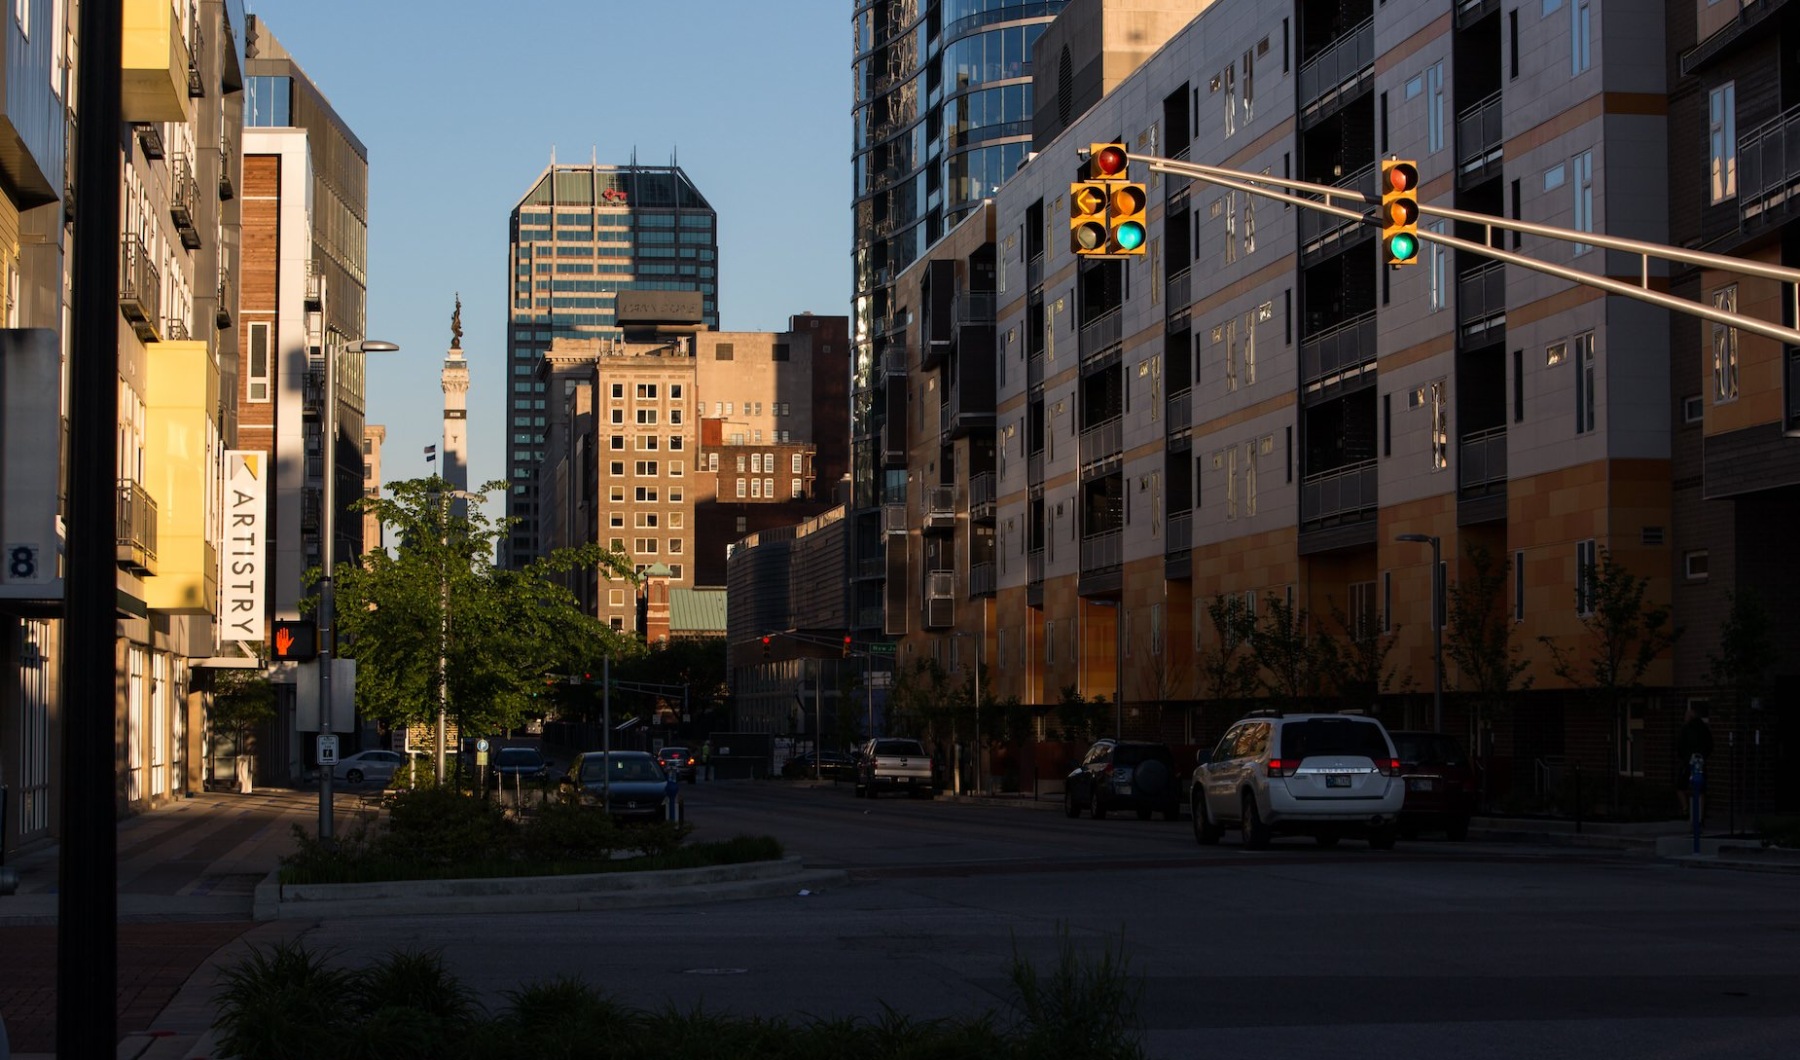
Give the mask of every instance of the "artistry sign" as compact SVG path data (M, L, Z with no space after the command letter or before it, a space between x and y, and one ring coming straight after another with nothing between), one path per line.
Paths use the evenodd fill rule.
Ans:
M220 584L220 638L222 642L261 642L264 638L266 564L267 482L271 468L268 455L260 451L233 450L225 452L226 479L223 500L225 526L222 538Z

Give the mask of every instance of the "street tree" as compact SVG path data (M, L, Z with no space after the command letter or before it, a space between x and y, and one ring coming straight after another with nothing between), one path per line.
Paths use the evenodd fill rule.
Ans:
M1650 580L1638 576L1613 560L1608 549L1601 548L1596 562L1577 572L1575 603L1584 632L1568 645L1548 635L1538 638L1552 655L1552 670L1559 678L1580 689L1611 718L1614 733L1622 732L1629 703L1642 689L1644 676L1655 661L1673 648L1683 631L1672 624L1670 608L1647 601ZM1614 802L1617 803L1617 769L1614 773Z
M1521 646L1513 642L1515 624L1507 609L1506 592L1513 579L1510 560L1497 558L1485 546L1472 542L1464 549L1467 565L1464 575L1449 587L1448 612L1443 652L1454 668L1454 687L1469 698L1478 737L1485 741L1486 725L1506 711L1513 693L1526 690L1534 683ZM1486 760L1486 746L1476 748L1474 753Z
M1280 596L1270 596L1263 616L1248 619L1253 632L1247 640L1260 692L1293 707L1299 707L1307 700L1317 697L1331 674L1336 655L1327 635L1312 628L1306 610L1289 604Z
M1324 642L1325 664L1331 675L1331 682L1346 709L1376 710L1383 694L1407 691L1412 685L1412 676L1400 674L1389 660L1398 638L1400 625L1384 626L1383 615L1378 612L1357 618L1347 614L1332 600L1330 614L1337 631Z
M1203 647L1196 660L1205 691L1215 700L1228 704L1252 697L1259 684L1256 661L1249 647L1256 621L1237 594L1215 596L1205 608L1210 635L1203 638Z
M341 655L358 660L357 701L363 715L398 727L436 719L442 687L450 714L464 731L501 731L514 727L543 702L545 675L596 671L603 656L626 657L641 650L635 639L615 632L584 612L564 580L578 572L592 572L603 580L630 582L634 574L627 557L591 546L556 551L519 570L500 569L492 562L498 540L507 533L511 520L490 520L479 503L504 483L489 483L461 515L451 509L451 485L436 476L388 484L389 497L364 498L356 505L394 530L398 545L392 552L377 550L337 567L336 589Z

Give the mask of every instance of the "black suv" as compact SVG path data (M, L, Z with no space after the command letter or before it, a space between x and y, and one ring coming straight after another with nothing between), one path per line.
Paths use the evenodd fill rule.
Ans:
M1103 818L1110 809L1134 810L1140 820L1148 820L1152 813L1160 810L1168 821L1181 819L1182 793L1171 750L1166 744L1102 739L1093 744L1082 760L1065 779L1064 809L1067 817L1078 817L1085 807L1095 819Z

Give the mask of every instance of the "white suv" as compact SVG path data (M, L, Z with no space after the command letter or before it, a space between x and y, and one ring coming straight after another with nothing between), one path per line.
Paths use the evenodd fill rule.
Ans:
M1226 826L1239 828L1247 847L1262 848L1277 834L1312 834L1321 845L1331 845L1344 835L1361 835L1377 850L1394 846L1405 789L1395 748L1380 720L1356 713L1329 714L1258 711L1233 724L1193 773L1191 804L1196 839L1203 844L1217 843Z

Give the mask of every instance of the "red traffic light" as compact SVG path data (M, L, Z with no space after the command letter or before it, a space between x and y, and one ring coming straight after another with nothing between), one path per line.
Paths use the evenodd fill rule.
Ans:
M1128 158L1122 144L1094 144L1090 149L1090 162L1094 179L1124 179L1128 165Z

